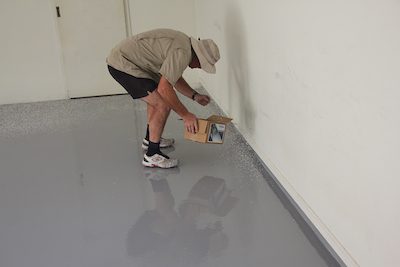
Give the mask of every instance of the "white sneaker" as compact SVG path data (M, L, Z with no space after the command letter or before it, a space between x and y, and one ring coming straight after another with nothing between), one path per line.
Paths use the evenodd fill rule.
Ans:
M160 148L165 148L173 146L173 145L175 141L173 138L165 138L161 137L160 142ZM147 150L149 145L149 141L145 139L143 139L142 145L142 149Z
M177 166L178 165L178 161L177 159L173 159L167 158L162 155L158 154L154 154L153 156L148 156L145 154L144 153L144 158L142 162L143 165L147 167L157 167L165 169L169 168L173 168Z

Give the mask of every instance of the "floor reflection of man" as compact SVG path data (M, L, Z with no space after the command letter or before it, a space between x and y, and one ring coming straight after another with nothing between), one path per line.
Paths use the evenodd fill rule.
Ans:
M231 196L226 188L224 179L207 176L200 179L192 188L186 200L179 205L178 213L175 209L175 201L166 178L149 179L154 193L155 203L154 209L145 211L128 233L127 246L129 255L140 258L147 264L154 267L162 266L167 267L184 267L196 266L208 257L217 256L228 247L228 237L223 231L223 226L221 220L234 206L237 199Z

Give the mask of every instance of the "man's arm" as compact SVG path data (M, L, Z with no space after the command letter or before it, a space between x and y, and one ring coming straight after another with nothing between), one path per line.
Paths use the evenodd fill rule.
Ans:
M189 98L192 98L192 95L197 92L191 88L189 84L185 81L183 77L180 77L175 85L176 90L185 96Z
M177 113L184 121L185 127L188 131L192 133L196 133L198 129L197 117L193 114L188 111L187 109L181 102L177 96L172 86L167 79L161 76L158 86L157 90L163 100L167 103L169 107Z
M173 110L181 117L184 118L189 112L187 109L181 102L177 96L172 86L169 82L168 80L163 77L162 76L159 82L157 90L163 99L170 107Z
M204 106L208 104L210 101L210 100L209 96L205 95L199 94L194 90L191 88L189 84L185 81L183 77L181 77L177 82L174 87L178 90L177 91L189 98L192 99L192 98L195 93L194 99L195 101Z

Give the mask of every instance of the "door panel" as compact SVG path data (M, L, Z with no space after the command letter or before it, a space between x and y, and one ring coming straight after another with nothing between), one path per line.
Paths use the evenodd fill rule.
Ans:
M66 76L66 82L69 98L126 93L112 78L108 72L105 60L108 54L117 43L126 37L126 29L123 0L56 0L55 4L59 9L58 23L63 54L64 68Z
M56 26L54 22L55 16L53 7L48 0L0 0L0 75L0 105L5 104L46 101L66 98L64 79ZM0 122L2 115L0 111Z

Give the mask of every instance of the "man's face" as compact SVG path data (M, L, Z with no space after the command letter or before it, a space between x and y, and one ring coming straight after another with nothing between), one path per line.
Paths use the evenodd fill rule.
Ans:
M196 55L194 54L192 58L192 60L189 65L189 67L193 69L196 68L201 68L200 63Z

